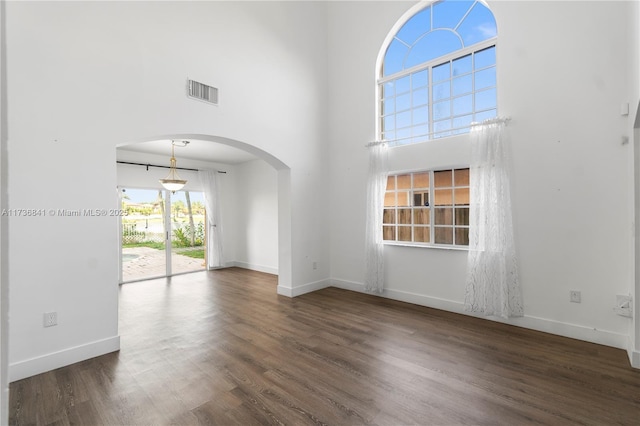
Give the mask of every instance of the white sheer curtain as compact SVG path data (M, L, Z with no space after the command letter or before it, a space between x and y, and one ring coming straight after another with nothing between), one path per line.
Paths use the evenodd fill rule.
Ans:
M369 153L369 168L367 186L366 222L365 239L365 290L369 292L382 293L384 286L384 280L383 237L382 232L384 199L387 177L387 143L381 142L375 142L368 145Z
M209 170L199 170L198 174L203 190L205 201L205 206L207 217L207 269L210 269L223 266L222 241L222 227L220 222L219 193L218 172Z
M465 310L504 318L523 316L522 288L519 281L513 231L509 175L510 168L509 147L505 129L508 119L496 118L472 126L471 135L470 196L470 224Z

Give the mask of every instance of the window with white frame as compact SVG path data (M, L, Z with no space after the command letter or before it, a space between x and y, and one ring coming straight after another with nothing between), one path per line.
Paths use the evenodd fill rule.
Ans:
M463 1L443 0L432 3L411 16L397 32L387 47L378 81L380 138L394 145L410 144L468 132L472 123L495 117L497 113L496 78L496 50L497 28L492 12L480 1Z
M417 245L469 246L469 168L425 171L388 175L384 204L383 223L383 241L390 243L399 243Z

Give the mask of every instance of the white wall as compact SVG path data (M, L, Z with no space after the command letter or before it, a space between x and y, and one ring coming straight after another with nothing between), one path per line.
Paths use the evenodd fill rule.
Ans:
M286 271L278 271L289 280L278 292L291 295L327 284L329 276L328 204L326 130L326 4L306 2L10 2L6 9L8 98L9 195L11 208L110 208L117 206L115 146L148 139L159 135L192 134L220 136L247 143L273 155L291 169L277 176L291 187L282 198L290 203L290 223L285 223L291 242L285 253L290 265ZM117 218L68 218L48 217L10 218L10 232L10 377L14 380L119 348L117 314ZM216 107L188 99L184 94L187 76L220 88L220 105ZM44 329L42 325L43 312L58 311L58 326ZM311 259L318 261L318 270L311 269Z
M630 199L634 200L630 214L635 230L634 241L629 251L632 257L631 264L635 267L630 271L631 281L635 283L630 294L633 298L634 320L631 325L629 346L628 350L631 361L636 368L640 368L640 299L640 241L640 192L640 111L638 107L640 103L640 3L634 1L630 6L627 23L628 27L627 37L629 41L628 70L629 97L630 113L629 133L630 137L630 149L634 152L629 157L629 168L634 177L634 184L631 188Z
M237 181L235 196L236 208L236 229L235 233L236 249L235 265L242 267L274 274L278 274L278 186L277 171L262 160L256 160L239 164L236 169Z
M615 294L628 294L633 287L628 274L632 267L628 252L631 243L629 145L622 144L623 136L629 136L629 119L620 115L620 103L629 102L627 80L629 44L625 25L631 4L624 2L525 2L489 1L498 23L498 103L501 115L512 117L509 128L512 140L513 163L514 219L526 317L511 323L620 347L627 347L630 320L614 314ZM362 290L363 275L364 196L367 152L362 146L375 138L375 63L383 41L397 20L415 3L385 2L330 2L329 7L329 108L332 198L331 246L332 274L336 286ZM385 253L387 296L459 312L463 311L466 253L462 251L387 246ZM401 170L455 165L468 154L468 139L448 139L416 146L392 148L390 156L392 170ZM582 304L569 303L569 291L573 289L582 291ZM445 154L442 146L450 142L453 152Z
M8 424L9 388L8 363L9 321L8 242L8 216L0 217L0 424ZM7 142L8 128L6 90L7 83L6 74L6 27L5 2L0 0L0 210L8 207L8 179Z

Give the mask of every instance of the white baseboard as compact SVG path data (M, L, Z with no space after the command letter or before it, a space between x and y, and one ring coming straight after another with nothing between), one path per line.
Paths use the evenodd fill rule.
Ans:
M589 327L530 316L525 316L521 318L513 318L508 320L497 317L490 317L474 314L464 310L464 304L460 302L432 297L393 289L385 289L381 296L400 301L475 317L481 318L562 336L623 349L628 349L628 336L626 335L603 330L596 330ZM335 287L364 293L364 285L360 283L336 279L331 279L331 285ZM640 365L640 354L636 353L636 360Z
M277 293L289 297L296 297L308 293L323 289L331 286L332 284L331 280L325 279L290 288L278 285L277 289Z
M628 350L629 359L632 367L639 369L640 369L640 351L634 350L631 346Z
M9 364L9 382L13 382L19 380L49 371L78 362L120 350L120 336L113 337L66 349L56 352L34 358Z
M227 262L227 266L233 266L241 268L246 269L272 274L274 275L278 275L278 268L275 268L267 266L252 264L244 262L236 261L231 262Z

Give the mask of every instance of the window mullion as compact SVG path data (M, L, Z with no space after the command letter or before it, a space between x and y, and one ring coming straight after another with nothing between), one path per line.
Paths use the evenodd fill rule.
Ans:
M415 234L414 211L414 200L415 194L414 173L410 173L410 198L409 196L410 209L411 221L410 219L411 227L411 241L415 243Z
M431 139L434 131L433 122L433 80L433 67L429 65L428 70L428 84L427 88L428 92L428 128L429 134L428 138Z
M429 194L430 200L429 204L430 208L429 210L430 220L429 218L430 226L429 224L430 232L430 244L434 244L435 232L434 224L435 220L435 216L434 207L435 203L434 180L435 175L433 169L429 173Z

